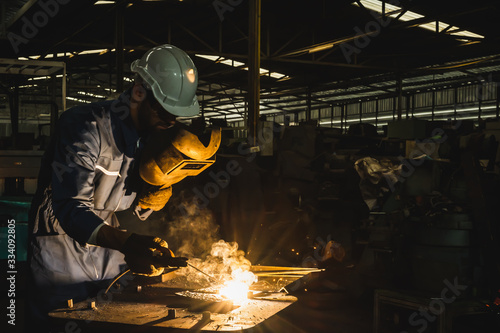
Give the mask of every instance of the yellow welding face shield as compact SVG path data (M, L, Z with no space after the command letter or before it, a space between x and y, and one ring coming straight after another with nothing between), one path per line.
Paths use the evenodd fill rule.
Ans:
M142 154L139 172L142 179L149 184L157 186L170 186L180 181L188 176L195 176L199 174L215 162L215 154L220 146L221 138L221 129L212 129L209 145L205 146L196 135L179 126L175 126L170 129L154 133L145 148Z

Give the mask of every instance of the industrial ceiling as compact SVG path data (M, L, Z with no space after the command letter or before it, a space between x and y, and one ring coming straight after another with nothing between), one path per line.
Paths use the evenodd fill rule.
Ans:
M363 0L315 0L305 1L283 0L263 0L261 20L261 113L268 115L298 112L328 107L349 101L366 99L483 80L486 72L497 83L500 66L500 44L496 21L500 15L499 1ZM188 52L197 66L200 76L198 96L206 117L225 117L228 121L243 120L247 106L249 13L248 0L165 0L161 1L31 0L3 0L1 4L2 22L0 45L0 58L37 60L65 62L67 73L67 105L107 98L127 87L131 76L129 64L155 45L170 43ZM0 67L0 81L5 92L17 85L22 95L37 99L46 97L51 87L62 88L61 80L52 81L35 75L14 75L9 67Z

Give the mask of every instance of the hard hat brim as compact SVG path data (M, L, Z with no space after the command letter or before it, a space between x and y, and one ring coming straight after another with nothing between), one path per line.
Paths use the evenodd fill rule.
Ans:
M192 104L188 106L173 106L169 104L164 103L160 101L160 103L165 110L170 113L176 116L183 117L191 117L195 116L199 114L200 110L199 104L196 96L195 96Z

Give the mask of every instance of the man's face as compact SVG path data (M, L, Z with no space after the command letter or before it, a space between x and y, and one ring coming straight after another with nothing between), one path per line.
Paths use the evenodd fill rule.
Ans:
M152 131L168 129L175 124L176 118L175 116L167 112L154 97L151 91L149 91L139 107L138 113L139 121L141 128L148 131Z

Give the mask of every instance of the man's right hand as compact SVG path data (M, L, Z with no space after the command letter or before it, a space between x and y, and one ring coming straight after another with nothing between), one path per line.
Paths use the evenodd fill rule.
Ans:
M125 260L132 272L143 275L152 276L157 276L162 274L165 267L183 267L187 265L187 258L175 257L172 251L168 249L168 245L166 241L157 237L128 233L104 224L98 232L96 242L98 246L110 248L121 251L125 256Z
M134 273L149 276L157 276L162 274L166 265L160 265L157 258L170 258L174 257L173 252L169 249L166 241L158 237L141 235L134 233L128 237L121 250L122 253L125 254L125 260L129 266L129 267Z

